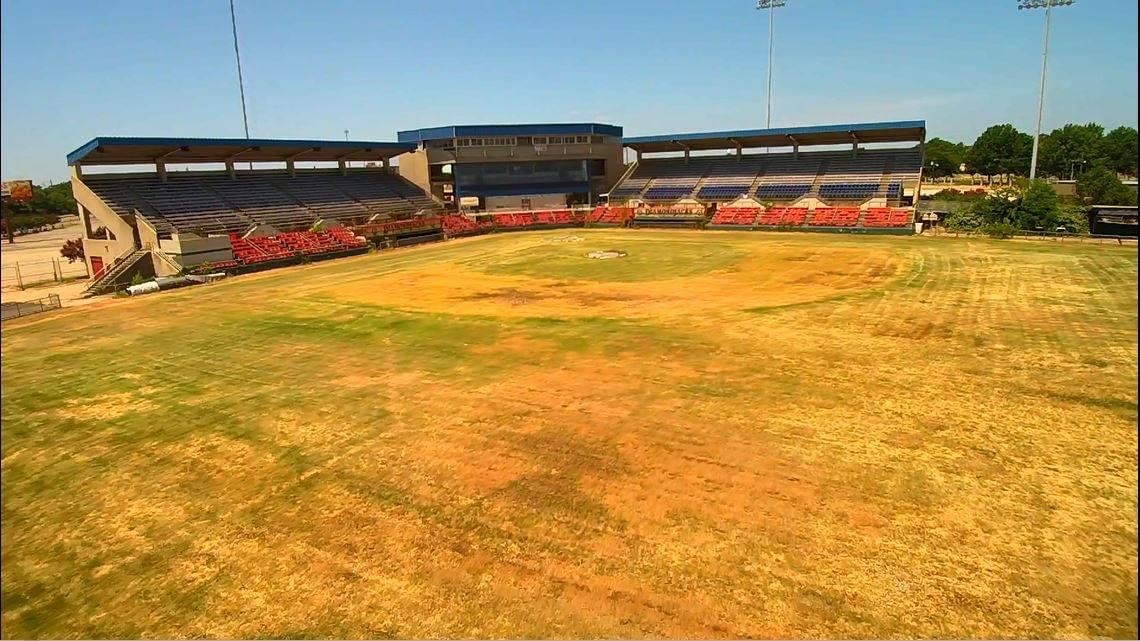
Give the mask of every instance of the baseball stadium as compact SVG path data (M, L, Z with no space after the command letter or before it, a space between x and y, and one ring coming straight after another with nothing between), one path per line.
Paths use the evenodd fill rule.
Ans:
M923 118L738 129L626 135L626 127L579 113L579 122L437 125L397 130L382 140L199 137L80 135L57 155L69 173L86 273L80 300L2 323L2 638L1137 638L1137 255L1134 206L1105 205L1094 213L1103 233L1004 238L935 232L920 208L930 142Z

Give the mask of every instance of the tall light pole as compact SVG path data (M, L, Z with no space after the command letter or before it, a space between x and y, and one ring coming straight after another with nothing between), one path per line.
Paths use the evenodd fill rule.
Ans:
M230 0L231 23L235 55L238 77L243 120L243 126L246 139L249 139L249 132L246 105L244 93L244 86L238 41L234 0Z
M766 128L770 128L771 124L771 106L773 59L774 27L774 9L786 6L786 0L757 0L756 10L767 10L769 17L769 27L767 71L767 98L766 121Z
M1045 8L1045 23L1043 41L1043 53L1035 134L1033 140L1030 172L1029 179L1035 179L1037 163L1043 114L1049 41L1051 18L1051 9L1056 6L1065 6L1072 5L1076 0L1018 0L1018 10Z

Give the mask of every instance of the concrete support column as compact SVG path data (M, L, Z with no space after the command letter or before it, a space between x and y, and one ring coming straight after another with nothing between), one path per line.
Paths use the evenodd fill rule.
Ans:
M161 181L165 183L167 180L167 175L165 165L163 161L156 161L156 171Z
M77 203L78 215L84 232L83 234L83 238L88 239L93 237L93 229L91 226L90 217L90 213L84 208L82 204Z
M347 166L345 160L341 159L342 160L338 160L338 166L342 175L347 175Z
M295 177L295 163L292 159L288 159L286 162L288 172L291 177Z
M234 162L231 160L227 160L225 163L225 168L227 173L231 179L235 179L236 175Z
M386 170L389 169L390 163L390 159L387 157L383 157L381 163L382 161L382 168Z
M640 163L642 159L642 154L641 150L635 150L636 154L636 160L639 164Z

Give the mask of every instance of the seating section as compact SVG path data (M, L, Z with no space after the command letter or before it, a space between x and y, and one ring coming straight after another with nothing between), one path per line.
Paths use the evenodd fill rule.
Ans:
M644 159L630 175L610 192L610 202L615 203L635 197L650 201L678 200L692 195L700 201L732 201L745 195L764 201L791 203L805 196L814 196L826 201L847 201L860 203L875 197L896 201L902 196L903 184L917 182L921 166L921 154L917 148L907 149L861 149L854 157L850 150L790 153L752 153L740 155L692 156L687 161L682 157Z
M863 227L908 227L914 220L910 209L887 208L871 208L866 211L863 222Z
M449 235L458 235L473 234L492 230L494 226L493 220L485 217L483 221L476 220L460 214L448 214L440 217L443 231Z
M775 226L798 226L803 225L807 218L808 212L807 208L779 207L774 207L765 210L760 216L758 220L758 225Z
M637 196L643 191L649 182L648 178L632 176L624 181L609 193L609 198L614 199L625 199Z
M853 157L846 154L841 155L835 154L827 160L827 169L820 180L819 195L821 199L829 201L836 200L848 200L863 201L875 196L883 176L887 157L880 155L867 156L865 151L863 155Z
M846 227L858 225L861 210L856 207L819 207L814 210L809 225L816 226Z
M606 205L602 205L594 208L586 217L586 222L591 223L621 225L625 223L632 215L632 209L627 207L614 207Z
M375 236L391 236L414 235L440 231L442 224L441 216L418 216L397 220L385 220L358 225L354 225L353 229L357 234L368 237Z
M824 200L855 200L862 201L873 197L877 191L878 187L878 182L868 183L832 183L820 185L819 192L820 198Z
M310 256L334 253L365 247L367 243L343 228L317 232L288 232L270 236L257 236L243 238L237 234L230 234L231 245L236 264L249 265L292 258L301 254ZM228 265L217 263L214 267L223 267Z
M440 208L428 195L414 185L389 172L369 169L353 171L343 176L338 170L299 170L295 177L280 171L239 172L232 178L226 173L171 173L165 183L156 175L96 175L84 177L84 182L116 213L126 217L138 210L165 237L176 231L211 234L242 233L257 224L268 224L281 232L307 229L320 219L359 222L378 217L394 217L437 212Z
M723 208L718 210L710 220L710 224L715 225L738 225L749 226L754 225L760 213L760 208L745 208Z
M809 192L811 188L811 183L774 183L770 184L762 184L757 187L755 197L761 200L795 200L803 196Z

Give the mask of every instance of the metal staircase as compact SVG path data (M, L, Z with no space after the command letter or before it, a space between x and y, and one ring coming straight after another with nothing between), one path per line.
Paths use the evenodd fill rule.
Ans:
M108 268L91 282L83 292L83 296L91 296L104 293L113 286L117 279L144 257L149 256L151 250L144 248L139 248L126 253L120 257Z

